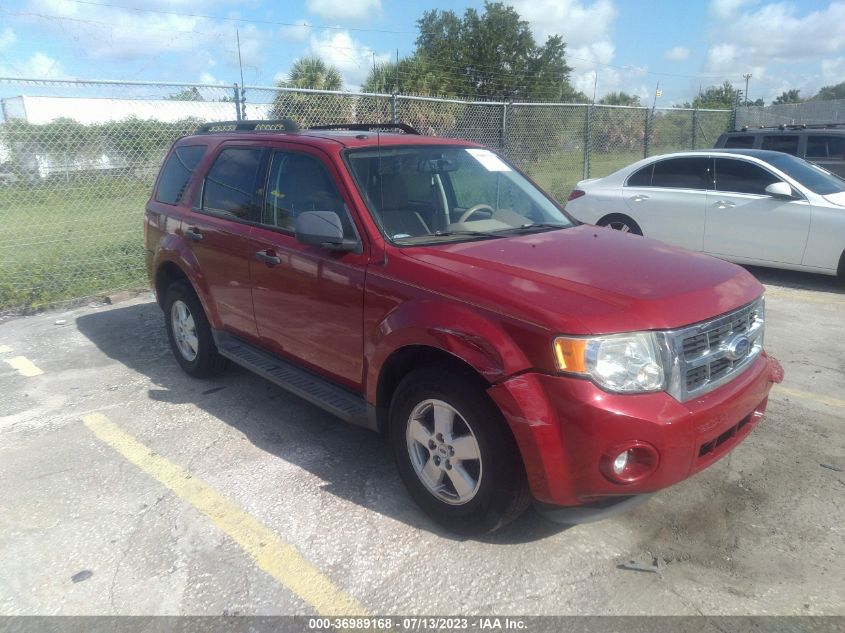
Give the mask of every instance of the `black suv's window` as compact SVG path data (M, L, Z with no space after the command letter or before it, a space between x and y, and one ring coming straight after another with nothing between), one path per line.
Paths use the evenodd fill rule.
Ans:
M194 146L180 146L175 149L163 167L155 199L159 202L172 205L176 205L180 202L191 176L208 147L204 145L196 145Z
M626 186L636 187L641 186L651 186L652 178L652 174L654 167L654 163L642 168L630 176L627 181Z
M707 174L712 160L706 157L682 157L655 162L652 178L651 186L656 187L688 189L707 189Z
M274 151L272 158L264 200L262 220L263 224L291 232L295 230L295 217L303 211L332 211L338 214L345 228L346 237L353 238L354 232L342 199L332 178L318 159L309 155L285 151Z
M754 140L755 139L754 135L737 135L733 136L729 136L726 140L724 146L725 148L748 149L753 148Z
M781 179L766 170L750 162L741 160L716 157L715 162L715 187L716 191L765 195L765 187Z
M809 135L807 141L806 158L811 159L820 159L845 160L845 136L831 135Z
M206 178L203 193L203 210L214 213L231 215L240 219L250 219L256 187L256 177L263 150L256 148L240 148L226 148L218 155Z
M761 149L767 150L778 151L794 155L798 155L798 149L799 137L796 135L764 135L762 140Z

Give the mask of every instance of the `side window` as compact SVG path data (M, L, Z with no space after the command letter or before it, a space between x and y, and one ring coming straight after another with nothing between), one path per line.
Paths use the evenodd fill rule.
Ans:
M341 218L346 238L355 238L355 233L343 201L332 178L318 159L308 155L286 151L275 151L272 156L262 213L262 223L292 233L294 232L296 215L304 211L333 211Z
M652 173L654 168L654 164L650 164L631 175L626 182L626 186L638 187L645 186L651 186L652 182Z
M729 136L726 140L724 146L725 148L748 149L753 148L754 140L754 135L737 135L735 136Z
M716 158L715 165L715 187L717 191L765 195L765 187L781 179L766 170L750 162L740 160L723 158Z
M706 157L684 157L660 161L654 164L654 169L651 183L653 187L677 188L686 189L707 189L707 176L711 160Z
M762 140L761 149L784 152L793 155L797 155L799 138L797 135L764 135Z
M824 159L841 160L845 159L845 136L831 135L808 135L807 142L806 158L811 159Z
M207 146L202 145L182 146L175 149L163 167L155 198L159 202L172 205L179 204L190 179L206 150Z
M238 148L227 148L220 152L207 175L203 191L203 211L234 216L239 219L251 219L254 198L256 191L256 178L262 154L262 149L237 147Z

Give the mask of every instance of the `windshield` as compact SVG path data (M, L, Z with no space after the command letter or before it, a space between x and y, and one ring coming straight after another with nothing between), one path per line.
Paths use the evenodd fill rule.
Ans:
M821 195L827 195L845 191L845 180L838 176L814 164L787 154L781 154L773 158L767 158L767 162L789 176L814 193Z
M475 148L432 146L413 146L397 148L357 150L348 154L350 165L357 182L387 237L398 244L419 244L454 239L481 239L499 237L512 233L551 230L572 226L573 222L537 188L490 150Z

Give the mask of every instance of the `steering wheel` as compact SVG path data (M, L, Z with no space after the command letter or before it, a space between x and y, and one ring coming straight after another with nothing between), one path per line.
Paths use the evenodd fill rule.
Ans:
M495 211L489 204L483 203L478 204L474 205L465 211L461 216L458 223L466 222L472 215L481 210L485 210L489 211L491 217L494 213L495 215Z

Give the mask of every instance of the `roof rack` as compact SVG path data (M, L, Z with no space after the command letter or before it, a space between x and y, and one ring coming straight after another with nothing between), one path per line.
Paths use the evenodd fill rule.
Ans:
M282 118L280 119L258 120L222 121L205 123L196 130L195 134L203 134L215 132L248 132L281 131L292 133L300 132L300 129L296 122L289 118Z
M791 131L807 129L833 129L845 126L845 122L832 122L828 123L823 123L809 124L805 123L795 124L782 124L770 126L744 126L738 130L737 129L731 130L734 132L745 132L757 130L791 130Z
M421 133L411 126L403 123L352 123L350 124L335 124L312 126L307 129L312 130L338 130L361 131L370 131L382 129L393 130L399 130L406 134L419 135Z

